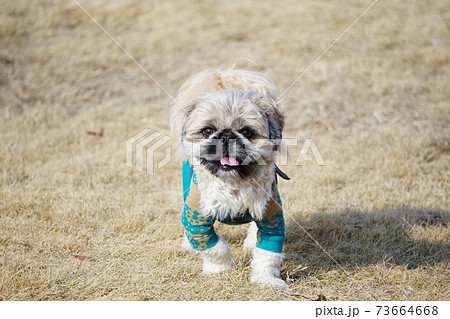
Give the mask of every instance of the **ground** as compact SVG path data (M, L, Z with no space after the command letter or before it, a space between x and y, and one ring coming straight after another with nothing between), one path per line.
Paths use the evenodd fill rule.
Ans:
M449 11L447 1L378 1L351 27L352 23L372 4L372 0L344 1L152 1L79 1L67 0L16 0L1 3L0 18L0 300L428 300L448 300L449 259L450 113L449 73L450 69ZM256 64L240 59L236 65L270 75L283 95L286 126L284 137L298 141L298 146L291 146L287 165L281 167L292 179L279 184L285 210L287 237L282 275L291 288L285 292L249 284L249 256L240 251L246 228L218 225L218 231L229 241L238 266L234 270L214 276L202 276L200 257L179 251L183 231L180 219L182 206L181 163L177 156L150 175L125 165L127 139L146 128L169 135L169 106L184 80L203 69L230 66L240 57L251 59ZM295 166L295 160L305 139L313 139L325 163L324 167L311 160Z

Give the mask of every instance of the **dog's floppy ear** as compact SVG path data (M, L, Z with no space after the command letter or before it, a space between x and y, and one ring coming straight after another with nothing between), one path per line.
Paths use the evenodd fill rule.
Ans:
M254 94L256 95L252 98L252 102L258 106L262 110L264 115L267 117L269 129L269 139L281 139L284 126L285 122L285 118L282 112L282 107L274 98L270 96L266 96L258 94Z
M181 125L181 129L180 136L177 138L181 138L181 140L184 140L186 133L186 125L188 121L190 118L192 111L195 109L196 105L195 100L189 104L182 107L178 110L178 114L176 114L176 121L179 128Z

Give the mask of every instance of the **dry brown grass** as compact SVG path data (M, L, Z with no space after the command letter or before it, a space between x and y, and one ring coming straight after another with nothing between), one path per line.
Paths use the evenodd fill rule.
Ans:
M315 300L320 293L330 300L449 300L449 252L450 111L449 100L450 45L448 1L379 1L285 96L287 128L284 136L298 139L313 138L327 164L323 168L312 163L284 168L293 179L280 185L286 211L288 237L283 275L291 286L290 293L264 289L248 283L249 258L239 250L245 228L218 227L229 241L238 262L237 270L209 277L200 275L200 258L179 252L182 227L179 221L181 206L180 163L175 160L152 176L125 167L125 140L146 127L168 134L168 106L171 101L73 1L3 1L0 17L0 300ZM268 73L283 91L342 33L371 1L278 1L276 5L270 2L226 1L162 1L150 3L135 0L113 1L82 1L87 10L173 95L188 76L205 68L230 65L237 57L247 57L259 63L254 69ZM80 261L72 255L92 256L96 261ZM85 132L104 128L103 138Z

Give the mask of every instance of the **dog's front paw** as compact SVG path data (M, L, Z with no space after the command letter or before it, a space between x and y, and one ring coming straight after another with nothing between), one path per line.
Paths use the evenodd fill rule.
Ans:
M285 282L281 279L274 276L265 275L261 274L253 273L250 278L250 282L255 283L266 286L269 286L275 288L285 289L285 290L289 289L289 287L286 282Z
M186 234L184 234L181 246L181 250L188 253L197 253L197 252L191 245L188 238L187 238Z
M219 235L219 241L212 247L201 252L201 254L203 261L203 274L212 274L231 269L235 263L229 247L227 243Z
M204 260L203 267L203 274L211 274L218 273L224 271L230 270L231 269L233 265L232 262L228 263L215 263L208 261Z
M264 285L269 286L285 289L289 288L287 284L280 278L280 270L281 264L284 258L284 254L269 251L261 249L256 247L253 251L253 258L251 264L252 270L250 280L252 282Z

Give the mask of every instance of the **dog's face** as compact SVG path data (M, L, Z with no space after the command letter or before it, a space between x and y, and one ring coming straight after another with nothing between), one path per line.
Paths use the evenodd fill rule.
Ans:
M212 174L221 178L239 178L244 179L253 178L262 173L266 165L273 165L281 138L284 121L284 117L274 99L255 92L249 92L234 89L205 94L195 99L192 103L181 110L186 115L182 131L182 137L184 149L194 165L202 165Z

